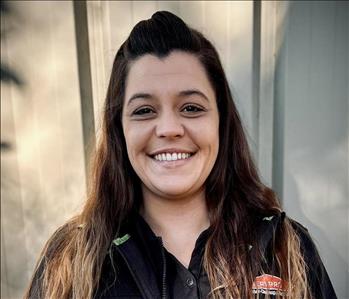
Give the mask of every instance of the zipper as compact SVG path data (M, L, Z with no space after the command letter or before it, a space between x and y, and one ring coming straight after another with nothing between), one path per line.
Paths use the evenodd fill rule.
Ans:
M160 237L157 238L159 239L161 246L161 252L163 264L162 282L162 290L161 297L162 299L166 299L167 295L166 275L167 269L167 265L166 261L165 250L163 244L162 238Z

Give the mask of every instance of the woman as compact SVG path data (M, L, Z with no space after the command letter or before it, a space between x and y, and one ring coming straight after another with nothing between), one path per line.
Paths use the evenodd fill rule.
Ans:
M93 177L88 199L82 213L69 221L54 234L44 249L26 298L250 298L337 298L312 241L304 228L285 216L273 191L261 183L251 157L238 113L232 99L227 81L216 50L202 34L190 28L179 18L168 12L157 12L148 20L139 22L116 54L106 99L102 134L95 158Z

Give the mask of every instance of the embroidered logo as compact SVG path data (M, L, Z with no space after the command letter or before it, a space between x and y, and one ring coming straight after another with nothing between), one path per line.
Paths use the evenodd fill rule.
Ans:
M265 217L261 220L266 221L270 221L275 217L273 216L268 216L270 217Z
M286 295L287 287L287 283L280 278L279 277L267 274L262 274L264 275L257 276L252 286L252 292L255 294L264 294L275 295L284 296Z
M118 246L126 242L130 237L130 236L131 235L127 234L122 237L116 238L117 239L113 240L113 243L117 246Z

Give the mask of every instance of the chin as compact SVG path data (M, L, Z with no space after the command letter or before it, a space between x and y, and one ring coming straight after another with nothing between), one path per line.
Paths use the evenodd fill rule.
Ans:
M163 197L172 198L181 198L189 196L193 193L192 190L191 186L188 186L186 187L181 184L181 185L162 186L158 186L156 187L156 191L154 190L153 192Z

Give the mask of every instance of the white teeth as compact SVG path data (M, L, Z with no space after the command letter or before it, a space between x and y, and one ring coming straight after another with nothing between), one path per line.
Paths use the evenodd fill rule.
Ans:
M187 159L193 154L185 153L162 153L154 156L154 159L158 161L173 161Z

